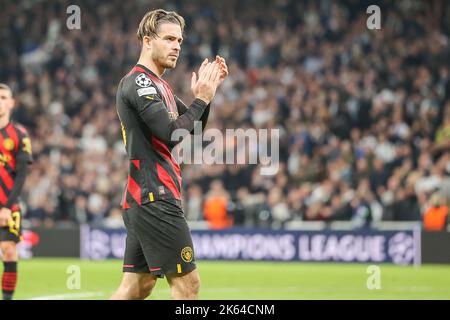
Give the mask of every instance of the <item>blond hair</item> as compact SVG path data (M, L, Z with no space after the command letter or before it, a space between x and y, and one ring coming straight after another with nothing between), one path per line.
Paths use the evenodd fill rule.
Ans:
M166 11L162 9L158 9L156 10L150 11L145 14L140 23L137 32L137 36L140 42L142 42L144 36L148 36L155 37L157 34L158 28L161 24L166 23L172 23L179 24L183 33L185 25L185 21L183 17L173 11Z
M0 90L6 90L10 92L11 97L13 96L13 92L11 88L6 84L2 83L0 83Z

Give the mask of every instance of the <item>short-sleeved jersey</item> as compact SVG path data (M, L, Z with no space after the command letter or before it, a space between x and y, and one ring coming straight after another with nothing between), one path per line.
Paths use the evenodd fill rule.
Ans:
M5 205L8 201L10 193L14 186L14 182L16 175L16 166L19 161L25 161L29 163L33 162L31 142L25 129L21 125L12 123L10 122L7 126L0 130L0 204Z
M129 160L129 172L127 184L122 203L122 207L125 209L162 199L172 202L180 206L182 181L179 165L171 152L173 146L168 145L154 135L151 128L146 125L141 116L142 112L152 112L152 107L156 103L163 103L171 119L175 120L179 116L178 101L168 83L154 74L147 68L138 64L120 81L116 97L116 106L122 129L123 139Z

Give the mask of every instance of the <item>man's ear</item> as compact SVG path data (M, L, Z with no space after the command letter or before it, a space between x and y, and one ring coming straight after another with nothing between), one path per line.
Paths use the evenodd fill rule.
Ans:
M143 47L147 49L150 49L151 48L151 44L152 38L149 36L144 36L143 39Z

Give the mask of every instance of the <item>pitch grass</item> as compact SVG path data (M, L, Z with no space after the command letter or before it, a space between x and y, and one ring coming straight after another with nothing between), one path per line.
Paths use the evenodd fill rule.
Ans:
M450 299L450 266L430 265L419 267L407 267L388 265L380 265L381 275L381 290L367 290L367 265L359 264L315 264L293 263L239 262L213 262L199 261L198 266L202 280L200 299L211 299L215 300L232 299L246 300L259 299L273 300L278 299ZM15 299L107 299L119 284L121 277L121 260L110 260L101 262L85 261L74 259L42 259L22 260L19 265L19 281ZM71 275L67 272L70 265L77 265L80 269L81 289L72 291L66 287ZM170 291L165 279L159 279L150 299L170 299Z

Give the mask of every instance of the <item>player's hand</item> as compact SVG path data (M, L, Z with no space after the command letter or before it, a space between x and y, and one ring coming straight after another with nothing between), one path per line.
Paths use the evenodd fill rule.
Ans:
M11 210L7 208L4 207L0 209L0 227L3 227L8 225L8 221L12 218L11 215Z
M216 60L215 60L220 66L220 72L219 85L223 82L228 75L228 68L226 62L224 58L218 55L216 55Z
M213 98L215 94L217 88L220 83L220 64L215 62L209 62L206 58L202 64L199 70L198 75L198 80L195 72L192 73L191 84L191 88L193 93L195 97L202 100L208 105Z

